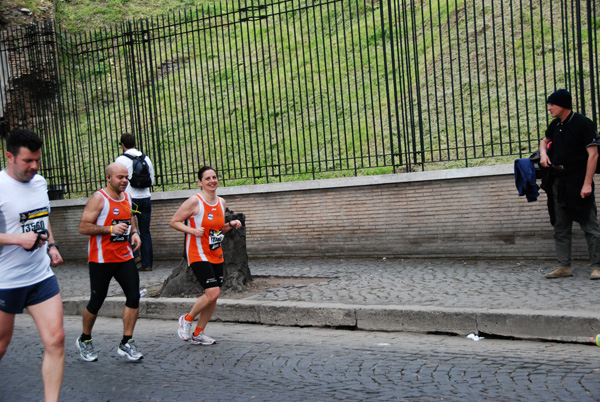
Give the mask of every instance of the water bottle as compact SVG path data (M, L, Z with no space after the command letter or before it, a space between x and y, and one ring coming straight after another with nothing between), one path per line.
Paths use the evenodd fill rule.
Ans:
M141 289L139 293L140 295L140 297L145 297L147 294L147 290L148 289L144 288L142 289Z

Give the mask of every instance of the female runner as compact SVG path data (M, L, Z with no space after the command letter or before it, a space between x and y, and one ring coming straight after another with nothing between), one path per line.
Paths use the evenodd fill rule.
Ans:
M204 294L198 298L188 314L180 315L179 320L178 336L185 341L189 341L193 344L211 345L217 342L205 334L204 330L214 311L223 281L223 254L221 246L225 233L232 229L241 227L242 223L237 219L225 224L225 215L226 205L224 200L216 195L218 184L218 177L216 171L208 166L204 166L198 171L199 184L201 191L184 202L171 219L170 226L177 230L186 233L186 252L188 263L204 290ZM193 320L198 317L196 328L192 335L191 331Z

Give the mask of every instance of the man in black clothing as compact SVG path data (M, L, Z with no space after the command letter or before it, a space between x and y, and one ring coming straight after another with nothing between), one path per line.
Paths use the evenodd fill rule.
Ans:
M592 271L589 279L600 279L600 228L597 218L593 178L598 160L598 143L596 137L596 127L590 119L572 111L572 98L570 93L563 88L551 94L547 100L547 108L554 119L540 144L540 166L551 168L550 173L543 181L542 186L548 194L548 208L554 228L555 249L559 266L545 277L550 279L572 276L571 259L572 224L577 221L585 234Z

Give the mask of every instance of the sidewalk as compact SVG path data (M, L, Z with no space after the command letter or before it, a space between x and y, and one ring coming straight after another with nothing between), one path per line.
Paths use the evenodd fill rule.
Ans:
M573 265L574 277L550 280L543 276L553 268L553 261L524 261L424 259L250 259L250 270L254 278L269 276L324 278L321 282L304 285L293 285L275 288L242 299L220 298L213 320L274 325L339 327L366 330L456 334L463 336L472 333L481 335L574 342L588 342L590 337L600 332L600 314L596 306L600 305L600 281L589 280L590 269L582 260ZM60 282L66 315L81 315L89 296L89 281L86 263L62 265L54 270ZM189 309L194 299L186 298L161 298L143 297L140 307L140 317L174 320ZM140 288L158 288L178 264L178 261L157 261L153 272L140 272ZM124 299L117 283L113 280L105 303L100 314L106 316L121 317Z

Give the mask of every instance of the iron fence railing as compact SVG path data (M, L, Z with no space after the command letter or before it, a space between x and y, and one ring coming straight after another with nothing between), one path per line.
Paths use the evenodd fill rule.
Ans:
M598 121L598 40L600 12L594 1L565 0L554 2L473 0L469 3L455 0L412 1L404 0L333 0L329 1L278 1L243 7L228 3L148 20L130 21L116 27L67 36L50 23L0 33L0 128L4 134L11 128L26 126L39 132L45 139L43 172L56 192L69 197L86 196L104 184L104 167L119 155L118 139L124 131L135 134L139 148L152 158L158 176L155 191L195 187L197 167L207 163L217 168L223 183L229 185L409 171L504 163L533 151L548 122L544 98L555 89L565 87L573 92L575 109Z

